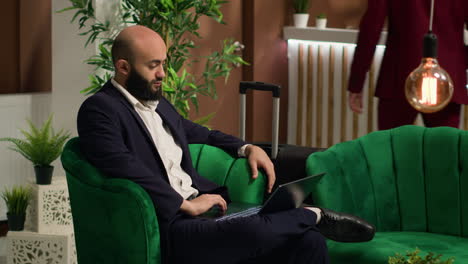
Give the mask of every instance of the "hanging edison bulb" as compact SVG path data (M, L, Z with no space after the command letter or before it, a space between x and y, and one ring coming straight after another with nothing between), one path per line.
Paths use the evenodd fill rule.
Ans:
M417 110L424 113L432 113L440 110L446 106L451 100L454 90L452 80L446 71L440 67L436 58L437 56L437 39L435 35L430 32L424 36L423 58L419 67L410 74L406 80L405 87L405 92L406 98L411 105Z

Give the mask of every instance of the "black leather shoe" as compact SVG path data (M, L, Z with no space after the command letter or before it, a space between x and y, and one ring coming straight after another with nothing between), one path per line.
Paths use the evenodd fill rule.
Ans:
M369 223L364 220L360 218L349 214L336 212L328 209L319 208L321 209L321 220L317 226L321 234L330 239L340 242L364 242L372 240L374 236L375 232L375 227Z

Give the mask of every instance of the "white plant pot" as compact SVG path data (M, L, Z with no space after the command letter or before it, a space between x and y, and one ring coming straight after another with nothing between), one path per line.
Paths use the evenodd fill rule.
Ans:
M309 18L309 14L302 13L298 13L293 15L294 25L296 27L300 27L302 28L307 27L308 20Z
M324 29L326 28L327 20L326 18L316 18L316 28L319 29Z

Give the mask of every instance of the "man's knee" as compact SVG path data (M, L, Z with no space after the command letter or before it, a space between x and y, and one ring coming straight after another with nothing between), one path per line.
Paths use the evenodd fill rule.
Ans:
M310 230L304 234L301 240L299 241L300 247L315 249L322 251L324 250L326 253L327 249L326 240L324 236L318 232L314 230Z
M288 255L289 263L307 263L328 264L329 262L328 251L326 243L326 238L318 232L314 230L308 230L294 243L290 243L287 247L286 251Z

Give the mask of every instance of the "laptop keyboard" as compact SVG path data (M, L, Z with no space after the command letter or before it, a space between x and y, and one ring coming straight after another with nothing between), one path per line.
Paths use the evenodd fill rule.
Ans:
M262 207L260 206L256 206L258 207L253 207L242 211L227 215L215 219L215 221L222 221L231 219L235 218L244 217L250 216L256 214L260 211Z

